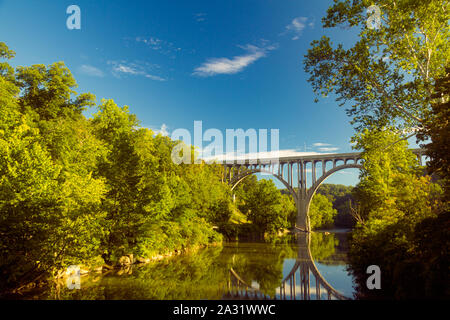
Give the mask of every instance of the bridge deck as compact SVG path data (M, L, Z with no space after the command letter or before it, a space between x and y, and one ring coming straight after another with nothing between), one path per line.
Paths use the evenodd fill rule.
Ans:
M267 157L263 158L248 158L244 155L242 156L238 156L233 159L217 160L216 163L227 165L231 165L235 164L239 165L256 164L270 164L295 162L328 161L350 159L359 158L361 152L351 152L347 153L328 153L318 154L299 156ZM410 150L416 155L421 156L424 154L424 150L419 148Z

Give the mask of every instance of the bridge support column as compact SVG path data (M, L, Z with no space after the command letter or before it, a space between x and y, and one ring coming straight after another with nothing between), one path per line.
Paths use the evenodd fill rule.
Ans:
M310 229L308 217L308 209L309 205L306 197L302 194L300 194L297 205L297 215L296 228L309 233Z

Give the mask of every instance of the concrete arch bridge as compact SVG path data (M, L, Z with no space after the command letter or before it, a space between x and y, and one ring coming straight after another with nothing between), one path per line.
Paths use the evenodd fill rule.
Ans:
M308 213L312 198L322 183L333 174L341 170L352 168L362 169L362 161L360 157L361 153L355 152L353 153L325 154L259 159L246 159L226 160L221 164L224 166L223 181L229 183L233 189L242 181L247 177L253 174L260 173L270 174L277 178L287 189L293 197L296 204L297 210L296 229L307 232L311 231ZM412 150L417 156L421 164L422 162L422 157L426 152L422 149L414 149ZM317 167L319 163L321 166L321 174L317 175ZM310 187L307 187L307 176L311 180ZM330 168L326 167L331 164ZM310 170L307 166L311 166Z

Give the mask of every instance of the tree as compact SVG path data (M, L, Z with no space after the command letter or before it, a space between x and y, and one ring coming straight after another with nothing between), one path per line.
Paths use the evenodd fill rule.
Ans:
M351 213L351 205L354 201L352 194L353 186L349 186L332 184L322 184L318 190L317 193L321 194L327 197L333 204L333 208L337 210L337 214L334 219L334 226L339 227L351 228L355 225L355 221Z
M430 177L419 177L421 171L417 157L408 149L406 140L392 144L400 138L390 130L370 131L366 129L354 138L355 148L362 149L361 158L363 162L363 168L360 174L360 181L354 190L355 197L362 207L363 219L380 219L386 223L395 221L404 214L411 215L411 218L420 219L428 215L436 209L435 197L439 194L439 186L430 183Z
M330 38L325 36L312 42L312 47L305 56L304 70L312 76L308 80L312 85L315 93L326 96L333 92L341 105L349 105L347 112L358 129L376 126L378 128L387 126L410 129L422 125L422 120L430 109L429 97L433 81L444 74L444 66L448 64L450 54L448 1L437 0L415 1L381 0L370 1L366 0L335 0L333 5L327 10L327 16L322 19L324 28L346 26L358 32L358 40L347 50L342 43L334 47ZM366 13L370 5L377 5L381 12L379 28L368 28L367 22L370 15Z
M296 222L297 214L297 208L294 200L291 194L281 194L281 213L286 215L287 216L287 220L290 227L294 227Z
M416 277L417 268L422 268L432 261L420 261L418 254L420 251L415 242L418 233L422 232L420 225L428 219L436 219L440 209L440 198L442 191L440 187L430 181L430 177L421 175L416 157L407 147L407 141L402 141L392 144L398 140L398 136L390 130L371 131L365 130L355 138L356 148L362 148L363 168L360 175L360 183L354 188L354 197L359 203L361 208L360 219L352 235L351 244L349 253L350 269L358 284L358 296L362 298L391 298L420 297L419 291L406 290L405 279ZM367 278L366 267L373 264L378 265L383 270L382 285L383 290L368 290L365 283ZM422 286L426 281L426 277L417 280L416 289ZM445 247L448 243L448 239L442 238ZM431 256L441 257L441 251ZM391 145L388 151L386 145ZM440 257L437 261L443 261Z
M82 116L78 103L79 99L72 100L70 96L74 93L70 88L76 85L69 71L61 63L57 66L22 69L16 72L5 62L1 66L0 84L2 115L0 119L0 235L1 258L0 268L2 275L0 287L9 289L20 287L43 276L47 276L66 266L75 263L98 261L102 215L99 205L105 191L103 181L92 177L92 172L96 165L96 157L100 154L102 149L92 135L88 124ZM43 110L48 106L54 110L54 117L40 118L34 110ZM5 44L0 44L0 56L8 58L14 55ZM28 98L31 92L34 100L32 107Z
M291 205L287 204L287 199L283 200L282 195L276 187L272 180L264 180L257 181L256 178L249 178L249 184L241 186L243 190L247 190L244 194L240 196L243 200L243 202L239 207L242 212L245 213L254 226L257 232L262 237L265 233L272 234L276 234L281 230L289 226L288 217L293 212L285 212L286 209L290 210L292 209Z
M315 194L311 202L309 212L310 221L310 225L311 229L315 229L328 227L333 226L334 218L337 214L337 210L333 208L332 202L325 196L321 194Z
M450 67L447 67L445 76L436 80L434 92L430 98L432 102L432 109L424 116L424 125L423 129L417 136L420 141L432 140L427 143L420 146L426 149L426 154L431 158L427 163L427 167L431 175L435 173L443 182L445 193L445 201L450 202L450 149L449 145L450 137L449 121L450 117Z

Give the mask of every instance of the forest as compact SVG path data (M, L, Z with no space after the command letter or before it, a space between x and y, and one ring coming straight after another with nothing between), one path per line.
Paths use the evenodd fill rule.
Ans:
M213 164L177 165L171 159L171 151L178 142L140 126L139 121L128 106L119 106L112 100L103 99L97 106L93 93L76 93L77 84L69 69L62 62L14 68L7 63L16 53L0 42L0 56L5 62L0 63L0 184L0 291L18 290L38 281L59 275L70 265L80 265L83 269L92 270L121 263L124 258L140 261L147 261L155 256L221 243L224 235L229 239L238 236L244 230L259 238L277 234L289 225L289 213L295 214L295 205L289 197L281 195L273 182L250 177L237 190L239 202L233 203L230 187L222 181L222 166ZM97 111L88 119L83 112L93 107Z

